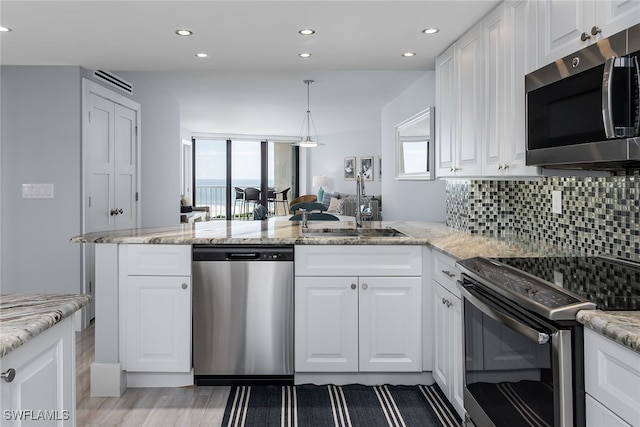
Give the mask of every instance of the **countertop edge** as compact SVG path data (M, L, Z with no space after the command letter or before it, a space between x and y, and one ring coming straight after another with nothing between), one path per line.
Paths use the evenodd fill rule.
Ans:
M586 327L599 333L636 352L640 353L640 311L618 311L606 312L599 310L580 310L577 315L577 320Z
M0 357L7 355L27 342L81 309L91 301L91 296L82 294L1 294L0 299Z

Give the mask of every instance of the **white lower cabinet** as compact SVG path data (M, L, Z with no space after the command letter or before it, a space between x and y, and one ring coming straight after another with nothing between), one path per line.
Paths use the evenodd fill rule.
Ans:
M15 370L15 376L11 382L0 380L0 407L2 411L2 426L40 425L75 426L75 332L72 315L48 329L0 359L0 370L4 373L11 369Z
M126 348L126 367L128 371L145 372L188 372L191 367L191 288L190 277L129 276L127 288L127 311L126 316L128 330Z
M343 247L307 246L296 248L295 311L295 372L422 372L422 306L421 247L357 246ZM345 263L338 271L360 272L364 275L344 276L332 276L336 269L322 267L336 264ZM316 274L322 270L326 276L304 275L307 271ZM375 262L379 258L385 262Z
M124 278L121 293L121 306L124 314L121 318L121 340L124 369L129 373L189 373L191 369L191 245L178 245L132 244L121 246L121 253ZM157 378L152 380L129 376L127 381L130 386L166 386L185 385L182 378L177 382L158 382Z
M586 407L586 427L621 426L640 426L640 354L590 329L585 328L585 389L587 394Z
M464 419L465 414L463 396L463 375L464 371L463 356L463 335L461 298L456 286L456 282L460 274L455 265L455 260L437 251L433 251L433 298L434 334L433 377L457 412Z

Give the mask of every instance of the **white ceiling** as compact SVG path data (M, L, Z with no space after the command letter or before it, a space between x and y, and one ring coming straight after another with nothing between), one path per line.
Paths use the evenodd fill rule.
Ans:
M1 0L0 5L0 25L12 28L12 32L0 34L0 64L5 65L78 65L91 70L102 68L136 81L140 79L175 97L180 104L183 126L197 132L298 135L306 108L307 94L303 79L314 79L311 89L311 110L319 134L349 131L371 127L372 121L379 120L379 109L434 66L434 58L497 4L500 0L396 1L271 0L143 1L57 1ZM190 37L178 37L174 31L186 27L195 33ZM420 32L427 27L438 27L442 31L430 37ZM297 30L312 27L317 33L311 36L299 36ZM195 58L196 52L207 52L211 57L204 59ZM415 58L405 58L400 55L407 51L416 52ZM307 59L297 57L300 52L310 52L313 56Z

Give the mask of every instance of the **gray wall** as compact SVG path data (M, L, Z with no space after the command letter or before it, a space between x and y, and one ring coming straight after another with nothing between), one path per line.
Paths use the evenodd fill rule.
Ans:
M444 222L446 215L446 204L445 181L441 180L429 181L417 181L395 180L395 125L425 109L435 105L435 71L425 72L425 76L404 91L382 109L381 149L383 160L382 200L384 220L411 220Z
M167 95L160 89L146 83L144 77L146 73L124 72L115 73L133 85L133 98L141 104L141 140L141 198L142 214L141 223L142 227L149 227L179 224L180 220L181 146L180 109L176 99Z
M0 237L0 291L4 293L14 292L33 293L76 293L81 291L81 245L68 243L70 238L81 233L81 78L90 76L91 72L75 66L3 66L0 71L1 85L1 106ZM132 77L121 75L134 85L134 94L130 97L142 105L141 129L141 202L143 227L179 224L180 167L180 121L179 106L174 99ZM22 199L20 186L24 183L54 183L54 199Z
M81 246L69 243L69 238L80 233L81 219L81 116L80 107L81 91L79 67L37 67L5 66L1 72L2 83L1 180L1 219L2 235L1 282L2 292L43 293L78 293L81 286ZM22 199L21 188L23 183L54 183L54 199Z

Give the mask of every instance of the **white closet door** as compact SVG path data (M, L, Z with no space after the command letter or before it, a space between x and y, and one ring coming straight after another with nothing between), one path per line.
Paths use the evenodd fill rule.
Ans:
M91 93L87 97L88 104L85 113L86 138L83 142L84 149L86 150L85 157L87 163L85 180L86 186L86 232L107 231L113 229L115 216L110 214L114 202L113 198L115 186L114 177L114 106L113 102Z
M137 187L137 162L136 111L114 103L114 156L115 160L114 169L114 180L115 184L114 207L118 213L115 217L115 229L127 229L136 227L137 207L136 197Z

